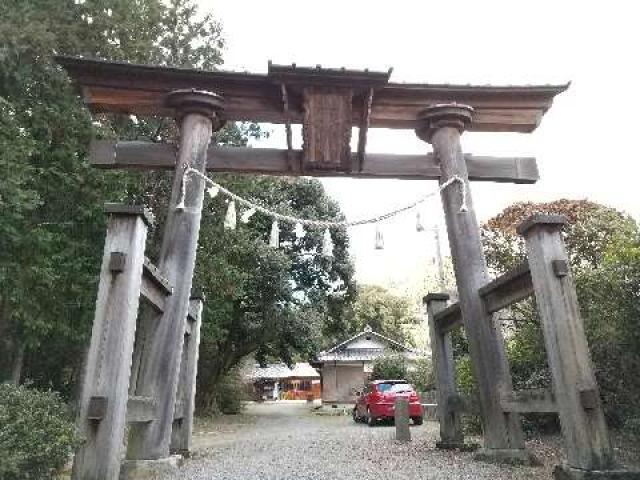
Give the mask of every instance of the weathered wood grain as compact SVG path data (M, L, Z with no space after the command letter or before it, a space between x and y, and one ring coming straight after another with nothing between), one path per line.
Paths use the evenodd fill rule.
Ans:
M109 215L92 335L83 382L78 423L80 432L86 440L79 448L75 455L72 477L77 480L117 480L120 472L120 463L123 453L123 437L125 430L129 381L141 285L147 229L143 214L135 214L131 212L118 212L116 208ZM109 266L112 251L125 253L125 262L121 272L112 272ZM96 400L91 400L99 397L103 398L100 419L96 418ZM89 419L89 409L94 419Z
M151 397L129 396L127 404L127 423L146 423L156 419L157 400Z
M558 407L553 392L547 389L532 389L528 390L515 391L502 394L500 402L503 410L508 412L529 413L558 413Z
M211 72L165 67L137 65L69 57L55 57L82 89L86 102L93 111L162 115L169 116L173 114L166 106L164 100L166 94L177 89L192 88L225 92L225 117L231 121L246 121L284 123L289 119L293 123L302 123L303 107L300 99L290 98L290 111L286 115L283 111L280 85L284 82L292 84L291 78L285 78L278 66L271 66L269 74L253 74L237 72ZM538 125L543 115L551 106L554 97L568 88L568 85L518 86L445 85L387 83L387 78L373 79L368 74L363 81L351 74L347 83L342 79L338 82L341 87L352 87L360 90L373 87L376 100L371 112L370 127L415 129L417 115L426 105L455 102L471 105L476 111L474 122L468 129L475 131L501 131L532 132ZM312 79L298 79L298 89L308 85L333 85L335 74L322 71ZM358 126L363 116L363 103L354 99L352 107L352 126Z
M483 300L485 305L485 310L489 313L494 313L528 297L533 294L533 288L528 263L525 263L517 267L495 279L483 287L479 289L479 293Z
M525 238L528 258L538 309L542 323L545 345L567 453L567 463L571 467L587 470L606 470L612 467L614 461L605 419L600 402L598 388L593 369L572 275L568 269L563 275L557 275L553 268L554 262L563 261L568 265L568 258L561 232L562 226L567 220L560 216L548 215L534 215L524 222L517 231ZM592 392L586 409L584 403L585 391Z
M289 167L289 151L278 149L211 146L208 150L207 170L212 172L253 173L272 175L303 175L311 173L317 176L347 176L357 178L431 179L436 181L441 175L440 166L433 154L419 155L380 154L368 153L361 169L356 168L347 172L325 172L319 171L307 172L301 167L292 172ZM99 168L138 169L142 170L173 169L176 163L176 148L170 144L136 141L115 142L110 140L100 140L91 142L90 160L93 165ZM528 184L537 182L539 178L538 170L535 158L527 157L495 157L464 154L470 180ZM292 150L294 164L301 165L302 150ZM357 153L352 153L352 164L358 165Z
M434 314L434 320L437 327L440 332L445 333L461 327L463 326L462 312L461 311L460 304L456 302L439 311Z
M158 399L157 419L145 424L132 424L127 455L131 459L157 459L167 457L169 453L177 387L183 346L185 323L188 312L205 185L203 181L193 178L187 183L183 210L175 209L181 197L182 176L186 165L204 173L208 148L212 132L212 118L201 113L203 108L210 107L214 122L216 109L211 106L217 97L212 94L201 93L201 102L197 108L192 108L199 97L188 91L188 102L184 105L187 111L180 111L180 96L173 96L174 109L183 114L180 123L180 147L170 202L158 264L159 269L174 288L174 293L166 298L164 312L145 342L145 353L142 358L135 392L135 396L150 396Z
M363 99L364 100L362 118L359 128L359 133L357 151L351 170L353 172L361 172L365 161L368 130L370 125L372 105L373 103L374 89L371 87Z
M467 212L460 212L462 198L459 184L453 184L441 191L441 195L448 232L464 326L467 335L474 374L478 387L478 393L484 433L484 449L489 450L522 450L525 446L518 414L504 413L500 405L499 388L511 389L511 379L502 336L491 315L485 311L483 302L478 292L480 288L488 283L488 274L477 221L469 188L467 165L461 150L459 125L468 121L468 109L454 105L447 108L445 117L440 117L440 108L427 109L421 116L427 124L438 127L426 135L440 161L442 174L441 183L455 176L462 178L467 192ZM456 108L460 108L459 116L455 116Z
M173 293L173 288L169 282L151 262L148 258L145 258L143 269L143 276L141 286L141 294L157 311L162 312L164 311L166 297Z
M445 309L449 294L430 294L423 299L427 312L429 327L431 351L436 380L437 405L437 414L440 427L440 442L436 443L437 447L442 446L446 448L451 448L455 445L462 447L464 443L464 436L460 414L453 408L448 399L457 394L455 375L455 366L452 347L451 334L443 331L438 326L435 319L436 315Z
M181 417L175 421L172 429L171 450L187 456L191 454L192 444L193 421L195 408L196 381L203 305L203 296L192 296L189 309L193 311L193 319L187 319L184 339L183 356L181 364L177 398L177 403L181 402L182 408Z
M304 171L348 171L351 167L351 155L350 146L351 134L352 100L353 94L352 90L343 88L311 86L303 89L304 103L304 112L302 129L303 143L302 167Z

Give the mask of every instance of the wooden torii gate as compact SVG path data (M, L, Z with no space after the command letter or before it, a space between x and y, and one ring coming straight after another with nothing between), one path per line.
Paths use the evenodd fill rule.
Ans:
M189 451L198 342L185 343L185 331L198 338L201 303L196 302L190 315L189 302L205 182L189 181L184 210L176 210L184 168L241 173L388 178L433 179L442 183L458 175L469 193L469 180L522 183L534 183L539 178L535 159L480 157L461 153L460 136L464 131L529 133L537 127L553 99L568 86L467 86L389 83L390 72L269 65L268 74L199 71L62 57L57 59L81 88L86 103L95 112L115 112L140 115L150 114L177 118L180 128L179 147L147 142L97 142L92 145L91 161L98 168L172 169L176 172L158 267L143 258L147 219L143 208L111 206L106 210L110 216L87 371L84 381L79 422L87 440L76 455L73 477L77 479L118 479L126 423L130 423L126 466L163 464L173 450ZM505 408L504 398L513 395L503 339L480 290L490 283L470 193L467 197L468 211L460 213L460 190L448 187L441 192L459 293L458 318L467 331L483 426L485 458L512 461L527 461L518 409ZM209 145L211 136L225 120L284 123L287 134L287 149L228 148ZM414 129L419 137L432 145L433 153L421 155L367 154L366 145L369 127ZM569 463L580 472L611 468L611 456L602 411L596 397L588 406L597 420L599 441L591 444L587 455L597 461ZM441 408L442 448L463 447L455 412ZM156 318L135 330L139 295L156 307ZM295 151L292 145L292 124L302 124L303 148ZM350 143L353 126L359 128L357 152L351 152ZM444 375L439 385L444 393L453 379ZM561 415L564 429L576 422L572 416ZM440 369L449 352L436 359ZM438 329L431 337L446 339ZM587 347L580 332L578 342Z

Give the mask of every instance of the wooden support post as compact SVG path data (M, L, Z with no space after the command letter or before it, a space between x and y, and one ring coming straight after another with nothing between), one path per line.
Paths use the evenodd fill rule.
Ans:
M553 215L534 215L519 226L518 233L525 238L529 264L538 308L542 322L545 343L562 430L566 446L568 467L583 470L607 470L613 466L613 457L604 416L601 408L597 382L594 375L572 276L568 268L568 258L560 231L566 222L565 217ZM591 402L584 403L584 396L590 397Z
M477 221L470 192L467 167L460 145L460 135L471 121L473 109L465 105L446 104L432 106L423 111L418 118L417 135L432 145L441 169L441 184L456 176L463 181L463 187L466 191L467 211L461 211L462 199L460 183L454 182L441 191L441 195L447 226L464 325L469 339L470 354L478 390L484 437L485 460L493 455L498 461L510 456L510 461L525 461L523 436L518 414L504 413L500 405L500 390L511 391L511 380L501 332L491 315L486 313L478 290L488 283L488 274Z
M455 379L455 368L451 336L451 332L443 332L438 328L434 317L436 313L444 309L449 298L449 294L439 293L431 293L424 298L429 324L430 342L432 357L432 363L435 369L437 401L437 415L440 426L440 441L435 443L437 448L444 449L464 448L464 435L462 427L460 412L449 405L449 399L457 395Z
M141 285L147 229L152 220L145 208L108 205L106 210L109 216L91 339L83 380L78 423L84 442L75 454L72 478L79 480L118 480L123 450L123 438L125 430L129 380Z
M174 288L173 294L166 298L164 311L159 321L147 339L136 386L136 396L155 397L158 402L157 419L145 424L132 425L128 448L128 458L153 460L167 457L169 453L177 387L184 340L184 333L195 262L205 183L200 179L191 176L187 181L184 196L184 209L175 209L182 198L182 181L185 168L191 167L201 172L205 172L207 152L212 132L221 126L222 98L214 93L191 90L179 90L168 94L167 105L175 110L180 122L180 139L173 186L158 265L159 269Z
M192 441L193 419L195 407L195 400L197 369L200 335L204 297L201 293L192 293L190 300L190 309L193 313L193 317L189 315L185 331L183 353L180 369L180 374L176 404L182 401L183 409L181 417L174 420L172 432L171 451L190 457Z
M394 418L396 433L396 440L402 442L407 442L411 441L409 410L409 400L406 398L396 398L394 404Z

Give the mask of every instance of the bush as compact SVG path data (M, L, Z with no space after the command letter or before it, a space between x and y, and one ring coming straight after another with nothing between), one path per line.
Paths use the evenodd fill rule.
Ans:
M426 392L435 389L435 381L433 368L430 360L426 358L420 358L415 363L411 369L407 372L407 380L413 385L417 392Z
M22 386L0 384L0 453L0 477L4 480L50 478L53 472L64 466L76 446L78 440L70 411L56 392L44 392Z
M472 369L470 356L464 355L456 360L456 374L457 390L460 395L466 397L472 404L472 411L462 416L462 422L464 431L469 434L477 435L482 433L482 421L479 412L479 404L475 380Z
M371 380L395 379L407 379L407 365L406 360L402 355L396 354L392 354L390 355L385 355L380 357L373 362Z
M247 395L243 380L239 370L235 369L223 377L218 384L215 390L214 396L217 413L230 414L240 414L244 408L244 401L247 400Z

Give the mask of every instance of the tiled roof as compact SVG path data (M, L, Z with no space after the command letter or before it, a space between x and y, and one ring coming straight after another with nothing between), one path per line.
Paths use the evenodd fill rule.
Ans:
M247 376L249 378L254 380L261 379L273 379L296 378L319 378L320 376L318 372L306 362L301 363L296 363L293 369L289 368L286 364L282 363L276 364L271 364L261 368L257 363Z
M422 356L422 353L408 346L373 331L368 325L363 331L325 351L320 352L317 358L317 362L345 361L343 362L358 361L372 361L387 353L394 352L402 355L409 359L416 359ZM354 346L350 348L349 345L353 344L364 336L368 340L375 339L389 346L387 347L372 347L370 348Z
M386 353L393 351L392 349L379 349L356 348L352 349L347 349L336 351L324 352L319 355L317 359L320 362L343 361L372 361L382 356ZM397 352L409 359L416 359L420 357L419 352L409 351L404 351L402 352Z

